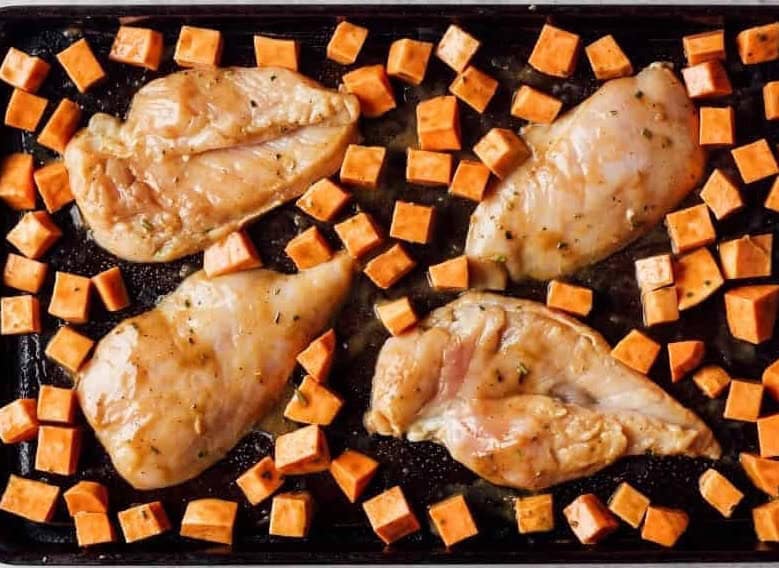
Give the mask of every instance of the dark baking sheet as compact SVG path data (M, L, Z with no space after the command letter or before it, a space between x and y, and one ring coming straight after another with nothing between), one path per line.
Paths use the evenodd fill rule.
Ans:
M373 364L386 335L371 313L375 299L410 294L421 314L454 298L428 290L423 267L461 253L472 204L447 196L445 190L406 185L404 178L404 148L415 143L413 111L416 101L444 92L454 74L434 57L423 86L416 88L394 83L400 108L377 120L363 121L365 143L389 146L389 166L379 191L355 191L356 201L387 228L395 197L437 205L438 223L432 245L408 247L420 266L385 295L360 276L336 325L341 344L330 383L348 402L327 435L334 454L349 446L376 456L383 464L366 496L401 482L424 527L419 533L386 549L372 533L359 505L349 505L327 473L288 480L287 488L309 488L318 504L310 536L301 542L267 537L269 502L251 509L232 480L271 449L271 438L259 430L242 441L228 457L191 482L163 491L137 492L115 474L104 452L88 433L76 478L47 477L33 470L34 443L0 448L0 485L11 471L68 487L78 479L96 479L109 485L113 512L138 502L162 499L175 526L188 499L212 495L237 500L240 506L233 549L182 539L175 532L133 545L119 544L82 551L76 547L71 523L62 507L51 524L37 525L3 514L0 518L0 560L23 563L206 563L475 562L735 561L779 559L779 548L757 544L751 527L750 508L766 500L748 481L737 464L737 451L756 449L755 425L722 420L723 400L708 401L689 380L671 386L663 354L650 376L711 424L725 451L717 466L748 495L731 520L725 520L700 499L696 477L711 464L703 460L648 457L625 459L593 477L555 487L556 511L586 490L607 498L619 481L628 480L659 504L684 508L691 513L691 526L676 548L668 551L640 540L637 532L624 526L598 547L579 546L560 517L553 533L529 537L517 534L510 503L518 492L489 486L452 460L441 446L367 436L360 422L368 401ZM302 71L334 88L344 68L324 58L324 47L335 24L343 16L370 28L370 36L357 64L384 62L390 41L405 36L436 42L450 22L458 22L484 42L474 63L501 81L501 89L483 117L462 105L464 148L469 148L491 125L522 126L507 113L511 94L523 81L557 94L569 108L597 89L584 56L571 80L552 80L529 70L525 63L542 23L548 20L580 34L585 43L612 32L638 69L658 59L682 66L681 36L724 25L732 54L737 30L778 19L778 7L632 7L420 6L346 7L328 6L66 7L6 8L0 12L0 54L12 45L52 61L52 71L40 93L54 101L65 95L85 106L85 117L98 110L122 115L136 89L152 78L176 70L171 58L179 26L189 24L220 29L225 37L224 65L254 65L252 34L265 33L297 38L302 44ZM623 251L571 278L596 289L596 309L588 321L612 343L642 321L633 275L633 259L670 249L662 226ZM708 347L706 362L722 364L736 376L758 379L763 368L779 355L775 340L757 348L731 339L725 327L721 293L684 315L679 324L651 329L650 335L662 341L686 338L704 338ZM3 404L19 396L35 396L40 384L68 385L68 377L41 354L58 322L46 314L42 336L1 339L0 394ZM164 265L134 265L120 261L134 304L119 316L107 314L97 301L84 332L97 339L122 318L146 310L202 263L199 256ZM727 64L736 94L723 101L735 106L739 144L764 136L776 143L779 127L762 119L761 84L779 77L778 62L745 68L733 54ZM66 235L46 258L52 268L40 305L47 306L54 269L91 275L118 262L88 239L74 206L55 214ZM165 33L165 63L157 74L110 62L106 56L119 23L137 22ZM482 534L447 551L430 529L425 507L457 490L465 492ZM249 229L268 267L291 272L293 268L281 250L289 239L312 222L289 204L267 215ZM77 93L53 55L80 36L85 36L107 69L108 81L84 95ZM750 207L717 226L720 238L776 229L777 216L761 208L769 183L751 184L743 193ZM3 127L0 151L31 150L42 163L54 156L35 144L33 136ZM543 301L544 284L513 286L511 295ZM728 151L716 151L709 164L734 172ZM18 218L3 207L0 219L4 234ZM1 106L11 89L0 86ZM325 233L337 244L330 227L324 226ZM3 258L10 248L3 240Z

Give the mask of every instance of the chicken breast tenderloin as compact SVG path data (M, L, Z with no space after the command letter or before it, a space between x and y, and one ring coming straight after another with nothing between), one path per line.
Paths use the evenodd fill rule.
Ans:
M610 356L610 347L598 333L574 319L534 302L489 294L469 293L432 313L419 327L398 337L389 338L379 354L372 386L371 405L364 422L370 432L407 438L412 441L433 440L446 446L452 457L482 477L498 485L537 490L598 471L623 456L648 453L718 458L721 450L708 426L644 375L639 374Z
M77 376L77 394L84 414L121 475L137 489L153 489L174 485L195 477L224 456L278 400L294 367L297 354L324 329L348 293L353 271L352 261L343 252L328 262L295 275L285 275L260 268L209 279L201 271L189 277L154 309L120 323L98 343L93 357Z
M704 172L705 154L698 144L698 115L683 86L670 69L655 63L633 77L609 81L587 100L550 125L532 125L522 132L533 156L496 186L495 191L479 204L472 217L465 251L482 270L482 287L497 289L505 287L507 273L513 281L529 279L547 280L575 270L609 256L652 228L698 184Z
M97 243L120 258L140 262L164 262L197 252L256 217L303 193L310 184L338 170L348 143L356 141L359 104L354 96L325 89L306 77L285 69L265 67L255 68L196 69L175 73L147 84L135 96L125 122L105 114L98 114L70 141L63 156L77 204Z

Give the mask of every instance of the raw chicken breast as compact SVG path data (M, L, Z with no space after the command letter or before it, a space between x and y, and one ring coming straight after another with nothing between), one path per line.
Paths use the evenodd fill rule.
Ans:
M504 288L507 274L513 280L531 279L546 280L575 270L609 256L652 228L694 188L704 174L705 154L698 144L698 115L683 86L669 69L655 63L634 77L609 81L588 99L552 124L529 126L523 133L533 156L499 184L494 192L479 204L472 217L465 251L482 270L482 288Z
M277 401L294 367L297 354L326 327L348 292L352 275L352 262L342 253L329 262L292 276L259 269L208 279L202 271L189 277L153 310L121 322L98 343L94 356L77 377L77 391L83 412L120 474L137 489L152 489L174 485L193 478L223 457Z
M577 321L534 302L489 294L469 293L432 313L419 328L387 340L380 353L373 381L371 407L364 420L369 431L385 435L407 436L410 441L433 440L446 446L454 458L485 479L499 485L536 490L596 472L623 456L647 453L718 457L721 451L709 428L694 414L680 405L647 377L636 372L611 357L609 346L598 333Z
M199 251L259 215L303 193L311 183L338 170L346 148L358 135L359 102L351 95L331 91L286 68L254 68L199 69L180 72L151 82L136 93L125 123L108 115L97 113L67 146L64 159L70 178L71 187L79 207L98 244L121 258L141 262L169 261Z

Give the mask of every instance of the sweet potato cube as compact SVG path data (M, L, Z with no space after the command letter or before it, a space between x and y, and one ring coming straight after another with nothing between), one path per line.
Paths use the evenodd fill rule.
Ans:
M697 305L709 297L723 285L724 281L717 264L709 250L705 248L701 248L678 258L673 264L675 285L677 290L679 311L683 311Z
M689 97L693 99L706 99L730 95L733 91L729 78L725 69L718 60L711 60L682 69L682 74L687 91Z
M699 477L699 490L703 498L726 518L730 518L733 512L745 495L739 490L725 477L713 468L709 468Z
M275 38L259 35L254 35L254 47L257 66L272 66L290 69L294 71L298 71L299 48L299 44L296 40L288 39Z
M72 44L67 48L57 53L56 57L65 70L68 75L75 85L79 92L84 93L91 87L103 80L106 76L105 72L93 52L86 39L82 38Z
M734 144L735 138L734 112L732 107L700 107L699 112L700 123L699 130L699 143L703 146L725 146Z
M770 81L765 84L763 88L764 112L767 120L774 120L779 119L779 81Z
M302 270L316 266L332 258L333 252L326 240L316 226L313 226L302 233L290 240L284 250L299 270Z
M686 36L682 38L684 52L687 62L690 66L712 60L725 60L726 56L724 30L720 29Z
M359 213L334 226L334 229L343 243L349 255L357 259L369 252L382 242L381 236L369 215L365 213Z
M13 444L34 439L37 435L38 425L39 425L36 414L36 399L20 398L0 408L0 440L4 444Z
M454 24L450 24L436 48L435 55L455 71L459 73L464 70L480 46L480 42L474 37L461 28Z
M750 481L760 490L773 497L779 496L779 461L763 458L753 454L745 453L739 453L739 459L740 463Z
M779 401L779 358L770 365L764 369L762 376L762 382L766 390L775 400Z
M355 144L350 144L347 148L339 175L341 182L372 189L378 187L378 182L383 166L386 155L386 148L382 147L375 147L362 146Z
M641 300L643 311L643 322L648 327L664 323L676 321L679 319L677 292L674 286L667 287L643 291L641 294Z
M238 506L236 502L221 499L209 498L190 501L187 505L181 524L180 535L185 537L228 545L233 545L233 532Z
M461 160L458 164L451 183L449 187L449 194L456 195L477 202L482 200L487 189L490 175L490 169L479 161L467 160Z
M705 347L703 342L699 340L688 340L669 343L667 347L671 378L673 382L678 382L688 374L700 365L705 354Z
M756 285L742 287L729 290L725 293L726 316L731 334L737 338L755 344L761 343L771 338L776 318L776 313L779 302L779 285Z
M760 413L764 387L759 383L737 380L730 381L730 387L723 415L727 419L751 422L756 422Z
M712 399L717 398L726 389L732 379L727 372L719 366L709 365L700 369L693 374L693 380L703 394Z
M453 159L450 154L409 148L407 152L406 178L408 182L423 185L433 186L440 185L447 186L451 180Z
M538 71L550 75L563 78L570 77L573 73L576 65L580 43L580 37L574 34L545 23L528 60L529 64Z
M269 535L297 538L303 538L307 535L311 522L313 511L313 500L309 492L302 491L279 494L273 499L271 508L269 530Z
M34 161L32 154L14 153L3 158L0 162L0 197L7 205L16 210L33 209L36 203L35 186L33 177Z
M330 370L334 358L336 338L334 330L330 329L314 340L302 351L297 355L297 361L313 379L319 382L325 382Z
M129 306L130 302L122 274L119 267L115 266L104 271L92 277L92 281L103 303L108 311L113 312L121 310Z
M524 534L543 532L547 532L553 530L555 523L552 494L543 494L520 498L515 499L515 515L519 533Z
M418 520L408 504L400 486L395 486L364 502L363 508L374 531L385 544L390 544L408 535L418 531L420 527Z
M666 215L665 221L674 252L680 253L713 243L716 239L716 233L705 204L701 204L673 212Z
M324 433L318 425L310 425L280 436L276 440L274 461L277 469L280 473L287 475L300 475L324 471L329 468L330 458L328 446Z
M91 296L91 279L82 276L63 272L56 272L54 288L48 310L51 315L72 323L87 323Z
M416 314L407 296L402 298L375 306L376 314L390 333L395 336L399 335L417 323L418 319Z
M764 203L764 206L769 209L774 211L779 212L779 177L775 178L768 195Z
M626 482L622 482L617 488L609 500L608 507L614 514L632 527L637 529L640 525L650 502L649 498Z
M350 502L355 503L373 478L379 466L378 462L372 458L354 450L347 449L330 463L330 473Z
M78 405L75 390L71 388L62 388L49 385L43 385L40 387L37 405L37 416L39 421L44 422L53 422L69 424L74 422Z
M741 31L736 38L737 49L742 63L746 65L766 62L775 60L779 58L779 22L775 22L770 24L754 27Z
M700 192L700 196L712 212L717 220L723 219L742 208L744 204L740 193L737 187L730 178L725 175L720 169L715 169L709 177Z
M419 85L423 81L433 47L432 43L404 38L394 41L390 46L386 68L387 74L413 85Z
M35 171L33 176L36 185L46 208L49 213L53 213L59 210L66 205L75 199L70 188L68 172L62 162L54 162Z
M50 71L50 65L42 59L36 56L31 56L21 50L11 47L6 54L0 66L0 79L14 87L34 94L38 90Z
M737 239L721 242L719 247L720 262L724 276L728 279L763 277L771 275L772 253L772 234L768 233L760 235L746 235Z
M4 119L4 125L20 129L31 132L35 131L39 123L48 104L48 100L42 97L27 92L20 89L14 89L7 106Z
M559 99L526 85L522 85L516 93L513 99L511 107L511 115L535 123L548 124L553 122L559 113L562 107L562 101Z
M329 179L324 178L311 185L301 197L296 202L297 207L315 219L324 222L331 221L345 206L351 198L351 195Z
M742 178L745 183L751 183L771 176L779 173L779 167L768 143L765 138L731 150L731 153Z
M177 64L184 67L209 66L214 67L220 64L223 48L223 38L221 33L217 30L183 25L180 31L175 50L174 59Z
M380 116L397 107L390 83L383 65L372 65L359 68L345 74L342 78L345 89L356 96L359 100L362 114L366 117L373 118Z
M444 543L448 547L478 534L478 530L463 495L459 494L429 506L428 512L438 534Z
M163 49L163 37L161 33L147 28L128 26L120 26L114 39L109 55L111 60L155 71L159 68Z
M449 86L449 92L454 95L479 113L483 113L497 90L499 84L498 81L473 66L469 66L460 74L455 79Z
M95 342L90 339L80 334L68 326L63 326L56 333L47 346L45 352L46 356L62 366L72 373L76 373L86 359Z
M63 493L63 495L68 511L71 516L75 516L82 513L108 513L108 492L106 487L100 483L91 481L80 481Z
M613 36L609 34L586 46L585 52L595 76L599 80L605 80L632 75L633 69L631 62L617 43Z
M272 458L267 456L237 478L236 483L242 491L251 505L256 505L265 500L282 486L284 482L284 477L276 468Z
M45 263L38 262L10 252L7 257L5 266L3 272L3 282L5 286L32 293L37 293L43 284L46 276L48 267Z
M455 96L438 96L426 100L419 103L416 108L417 132L420 148L424 150L461 150L461 140L459 111Z
M647 510L643 527L641 533L641 538L648 541L667 547L673 547L681 536L686 530L689 523L689 517L686 512L676 509L654 506L650 506Z
M325 426L331 424L343 405L343 400L330 390L311 377L307 375L295 390L284 411L284 417L293 421L306 424L313 424Z
M585 494L578 497L564 509L563 513L567 520L571 529L582 544L595 544L618 528L618 522L605 505L593 494Z
M634 262L636 279L638 286L641 291L648 291L672 285L674 283L674 279L671 258L670 254L662 254L637 260Z
M62 154L67 144L75 133L78 128L82 112L78 104L64 97L58 105L41 131L38 137L37 142L41 145Z
M416 262L412 259L400 244L395 244L391 248L370 260L365 267L364 272L373 283L380 288L384 289L388 289L396 283L412 270L416 266Z
M326 49L327 58L343 65L349 65L355 62L359 54L368 35L368 29L351 23L347 21L342 21L336 27Z
M660 345L634 328L623 339L618 342L611 352L612 357L629 367L643 374L647 374L654 363L660 351Z
M779 542L779 501L770 501L767 503L757 507L752 510L753 523L758 540L765 542Z
M466 256L462 255L432 266L428 268L428 279L432 288L436 290L447 291L459 291L468 289L469 285L469 275L468 260Z
M585 317L589 314L592 308L593 300L593 293L591 289L584 287L569 284L555 280L551 280L547 289L546 306L557 309L573 314Z
M75 474L79 458L81 442L81 434L79 429L68 427L41 425L38 430L38 440L35 461L35 469L42 471L66 476Z
M117 516L126 542L130 543L149 538L163 533L170 530L171 526L166 513L162 505L159 501L149 503L136 506L119 512Z
M760 456L764 458L771 457L775 457L779 456L779 414L774 414L770 416L757 419L757 425L758 437L760 452Z
M211 245L204 251L203 264L204 271L209 278L240 271L261 267L262 263L254 245L244 231L239 230L231 233L219 241Z
M106 513L93 513L86 512L77 514L74 518L77 542L79 546L84 547L113 542L116 540L116 535L112 524L109 517Z
M28 258L36 259L43 255L63 234L44 210L26 213L7 235L6 239Z
M6 297L0 299L0 335L14 335L34 333L40 333L41 329L40 312L39 300L35 297L30 295L22 295L18 296Z
M60 491L59 487L42 482L24 478L11 473L6 487L0 500L0 510L22 517L34 522L42 523L49 522L53 514Z
M426 206L408 202L400 201L396 201L395 203L390 231L390 236L394 238L417 243L427 243L431 237L434 213L434 208L431 206Z
M473 148L474 153L498 178L502 179L507 176L530 156L530 151L524 141L511 130L502 128L493 128L481 138Z

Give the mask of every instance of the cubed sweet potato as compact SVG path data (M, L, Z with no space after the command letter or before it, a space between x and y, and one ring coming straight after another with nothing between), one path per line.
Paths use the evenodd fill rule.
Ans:
M554 529L555 519L553 505L553 494L541 494L532 496L519 498L515 499L515 515L519 534L526 534L550 531Z
M62 235L61 231L45 211L35 211L26 213L7 235L6 239L28 258L37 259L44 255Z
M407 151L406 179L411 183L432 186L440 185L447 186L451 178L453 160L451 155L446 153L421 150L410 148Z
M308 491L296 491L277 495L272 502L270 517L269 530L269 535L297 538L303 538L308 535L313 513L313 499Z
M546 306L584 317L588 315L592 309L593 301L593 293L591 289L585 287L569 284L555 280L551 280L547 289Z
M611 352L612 357L629 367L643 374L647 374L654 363L660 351L660 345L639 331L634 329L629 332L626 336L615 345Z
M779 303L779 285L753 285L728 290L725 294L726 317L731 334L736 338L755 344L761 343L771 338L776 320L776 314Z
M298 71L300 45L296 40L292 39L277 38L260 35L255 35L253 39L254 43L255 57L257 65L261 67L268 66L286 68L294 71Z
M341 182L361 187L373 189L377 187L386 155L386 148L374 146L372 147L350 144L347 148L341 167L339 175Z
M774 414L763 418L758 418L757 423L758 439L760 451L760 456L764 458L771 457L775 457L779 456L779 414Z
M665 221L674 252L680 253L713 243L716 239L716 233L710 218L706 204L701 204L673 212L666 215Z
M434 207L401 201L396 201L393 212L392 222L390 230L390 236L398 239L416 243L427 243L430 239L432 231L434 215Z
M60 491L59 487L42 482L24 478L10 473L7 485L0 499L0 510L19 516L34 522L43 523L49 522L53 516Z
M347 449L332 461L329 469L332 476L351 503L355 503L373 478L379 466L378 462L369 456L351 449Z
M42 422L52 422L70 424L74 422L78 405L75 389L69 388L63 388L50 385L42 385L39 390L37 405L37 418Z
M279 436L276 440L274 462L279 472L285 475L300 475L324 471L329 468L330 460L328 445L324 433L318 425L310 425Z
M35 171L33 176L36 185L46 208L49 213L54 213L73 201L74 197L70 189L69 176L67 170L62 162L53 162Z
M575 70L581 38L577 35L545 23L527 62L536 70L549 75L565 78L571 76Z
M343 405L343 400L329 389L310 376L306 376L294 391L284 410L284 417L293 421L306 424L315 424L325 426L331 424Z
M726 55L724 30L720 29L684 36L682 40L684 52L688 65L692 66L706 61L715 60L726 60Z
M456 77L449 87L450 92L477 112L483 113L497 91L499 84L497 80L473 66L468 66L463 72Z
M91 302L91 289L92 283L89 278L74 274L58 271L55 276L54 288L48 310L51 315L72 323L82 324L88 321L89 310Z
M478 141L473 150L476 155L498 178L502 179L509 175L512 171L530 157L530 151L523 139L516 135L513 131L503 128L493 128Z
M757 538L762 542L779 542L779 501L774 500L753 509L752 512L753 522Z
M386 68L387 74L413 85L420 85L424 79L433 47L432 43L405 38L393 41L390 46Z
M462 255L432 266L428 268L428 279L431 286L434 290L449 291L459 291L468 289L469 285L469 273L468 260L466 256Z
M329 260L332 256L333 252L324 236L321 233L316 226L312 226L289 241L284 250L287 255L294 263L299 270L311 268Z
M439 536L448 548L457 543L472 537L478 534L478 530L463 495L458 494L430 506L428 512Z
M284 483L284 477L276 468L273 460L270 456L266 456L236 479L236 483L242 491L251 505L256 505L263 501L278 490Z
M14 89L8 103L4 118L4 124L10 127L32 132L36 130L39 123L48 104L48 100L42 97L27 92L20 89Z
M734 144L735 140L735 133L734 114L733 107L729 106L725 107L706 107L702 106L699 110L699 144L703 146L728 146Z
M675 286L669 286L650 290L642 291L641 298L644 325L650 327L655 325L677 321L679 318L677 291Z
M774 211L779 212L779 177L775 178L768 195L764 203L764 207Z
M4 58L0 67L0 79L7 83L13 87L34 93L38 90L50 71L50 65L45 61L39 57L30 55L14 47L10 47Z
M535 123L548 124L553 122L559 113L562 107L562 100L542 92L527 85L522 85L515 94L512 101L510 115Z
M313 379L319 382L325 382L330 371L334 357L335 352L336 336L333 329L330 329L315 339L302 351L297 355L297 361Z
M66 476L75 475L81 448L81 433L77 428L57 426L41 425L38 430L38 440L35 461L35 470Z
M766 139L763 138L756 141L731 150L731 153L741 176L745 183L752 183L779 173L779 167L772 151Z
M482 200L487 189L491 172L488 167L479 161L471 160L461 160L456 169L451 183L449 187L449 193L461 197L477 202Z
M763 87L764 114L767 120L774 120L779 119L779 81L768 81Z
M149 538L161 534L170 530L171 526L166 513L160 501L155 501L150 503L138 505L122 511L118 512L118 519L126 542L130 543Z
M128 294L120 268L116 266L103 271L91 278L91 279L104 305L109 312L114 312L119 311L129 306L130 302Z
M667 547L673 547L681 536L687 529L689 522L689 517L686 512L681 510L655 506L650 506L647 510L643 527L641 533L641 538L648 541Z
M203 262L204 271L209 278L231 273L261 267L262 263L255 247L248 235L244 231L240 230L231 233L219 241L211 245L204 251Z
M151 29L131 26L120 26L114 39L109 55L111 60L155 71L159 68L163 50L163 37L161 33Z
M642 292L659 289L674 284L674 279L671 258L670 254L663 254L636 260L634 263L636 280L639 288Z
M31 293L37 293L43 285L48 269L48 265L44 263L29 259L13 253L9 253L3 271L3 284L9 287L19 290Z
M705 354L705 347L703 342L699 340L682 341L670 342L667 347L671 378L673 382L677 382L684 378L686 375L698 367L702 361Z
M342 79L346 91L356 96L359 100L362 114L366 117L374 118L382 115L397 107L392 88L383 65L371 65L356 69L344 75Z
M767 393L775 400L779 401L779 359L778 359L764 369L762 376L762 383L764 386Z
M412 270L416 266L416 262L405 250L401 244L394 244L389 249L370 260L366 265L364 269L365 275L378 287L384 289L390 288Z
M450 24L436 48L435 55L455 71L459 73L465 69L480 46L480 42L473 36L455 24Z
M753 382L738 380L731 380L730 387L723 415L727 419L751 422L756 422L760 413L764 388L762 384Z
M63 495L69 514L72 516L82 513L108 513L108 493L107 489L103 484L92 481L80 481L63 493Z
M64 153L65 147L77 130L81 119L82 113L81 109L78 104L64 97L60 102L39 134L37 141L40 145L55 151L61 154Z
M46 356L62 366L72 373L76 373L86 359L94 344L94 341L82 335L66 325L60 328L49 342L45 350Z
M779 461L765 458L749 453L739 453L739 461L747 476L756 487L767 494L772 497L779 497Z
M34 333L40 333L41 329L40 306L37 298L30 295L18 295L20 296L3 297L0 301L0 335L14 335Z
M650 499L627 482L621 482L609 500L608 507L614 514L635 529L639 527L650 504Z
M382 237L372 219L367 213L361 212L334 226L335 231L343 243L346 250L350 256L357 259L363 256L378 246L383 241Z
M607 80L620 77L633 75L633 68L631 62L617 43L613 36L609 34L601 38L586 46L585 52L595 76L599 80Z
M301 197L296 202L297 207L315 219L323 222L332 221L335 216L340 212L351 199L351 195L329 179L324 178L311 185Z
M113 542L116 540L115 530L107 513L84 513L76 514L74 518L77 542L80 547L85 547Z
M181 523L180 536L222 544L232 545L233 539L233 532L238 506L236 502L221 499L209 498L192 500L188 503Z
M408 535L420 530L420 525L414 513L409 506L400 486L395 486L364 502L363 508L374 531L385 544L390 544Z
M742 63L746 65L766 62L775 60L779 58L779 22L772 22L772 23L760 26L749 28L740 32L736 38L737 49Z
M417 316L407 296L396 300L376 305L375 310L378 317L382 322L387 330L393 335L397 336L413 326L418 322Z
M343 65L349 65L355 62L359 54L368 35L368 29L346 21L341 21L336 27L326 48L327 58Z
M0 408L0 440L4 444L13 444L34 439L37 435L39 423L36 414L36 400L28 398L20 398Z
M207 66L211 67L220 65L223 48L223 40L221 32L216 30L185 25L181 27L173 58L178 65L185 67Z
M726 279L734 279L764 277L771 275L772 255L772 233L757 235L746 235L740 238L721 242L718 247L722 271Z
M678 299L678 307L681 311L694 307L708 298L724 284L724 280L711 252L706 248L701 248L676 258L673 264L674 278Z
M733 91L731 83L726 71L720 61L716 60L710 60L682 69L682 74L687 91L689 97L693 99L706 99L719 97L730 95Z
M419 103L416 108L417 130L419 145L422 150L461 150L461 138L459 112L456 97L452 96L438 96L426 100Z
M65 49L56 54L58 60L80 93L84 93L91 87L105 79L106 74L85 38L78 40Z
M11 153L0 160L0 198L11 208L16 210L35 209L36 200L34 178L34 159L31 154L21 153Z
M723 219L735 212L743 208L744 204L738 188L732 180L719 169L714 169L701 190L700 196L712 212L717 220Z
M700 369L693 374L693 380L703 394L710 398L717 398L727 388L731 381L731 377L725 370L718 366L714 365L709 365Z
M745 495L737 488L724 476L719 472L713 468L709 468L699 477L699 490L702 497L724 517L729 518Z
M579 496L562 511L572 531L582 544L595 544L613 532L618 528L618 522L608 509L595 495L590 493Z

